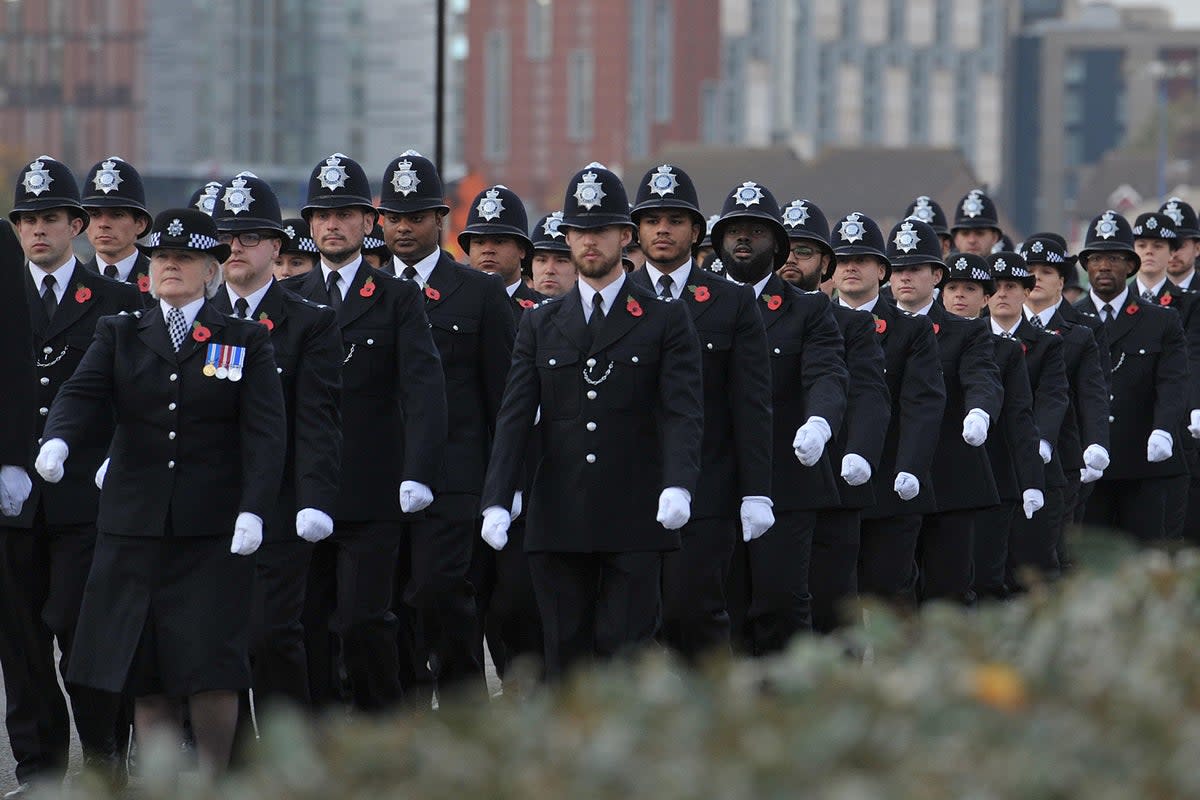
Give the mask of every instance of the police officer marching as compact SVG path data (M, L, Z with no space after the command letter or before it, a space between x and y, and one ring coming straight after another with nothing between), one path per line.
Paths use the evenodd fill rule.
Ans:
M133 166L119 157L110 156L93 165L85 179L81 202L90 219L86 232L95 253L92 259L83 263L84 268L109 278L133 284L142 292L143 301L149 306L149 260L137 247L136 242L149 230L152 220L145 204L145 195L141 176Z
M531 268L534 257L534 246L527 233L528 219L524 203L516 193L504 186L498 185L484 190L475 197L468 212L467 226L458 235L459 245L467 255L469 265L474 269L499 276L504 284L516 321L518 325L525 311L546 297L526 285L523 277Z

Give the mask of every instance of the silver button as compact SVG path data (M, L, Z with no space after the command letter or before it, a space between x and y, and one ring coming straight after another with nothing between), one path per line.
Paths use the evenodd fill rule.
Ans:
M366 344L371 345L375 344L374 343L374 339L373 338L369 338L366 340Z
M1115 417L1110 415L1109 418L1109 422L1111 423L1115 421Z
M591 368L596 366L596 358L589 358L586 362L587 367ZM553 361L550 362L553 363Z
M586 457L587 463L596 463L596 455L589 453Z
M709 342L706 346L708 350L712 350L714 346L713 343Z
M170 431L168 435L169 440L173 440L177 437L175 436L177 435L175 431Z
M594 390L589 390L587 393L587 398L590 400L595 400L597 397L597 392Z
M1145 354L1147 350L1143 349L1139 349L1139 354Z
M639 359L637 356L633 356L631 360L634 364L639 363Z
M554 366L557 364L557 360L553 358L549 358L548 363L550 366Z
M457 324L453 324L452 326L452 330L457 331L459 330L459 326Z
M282 374L282 368L278 367L277 368L277 374Z
M168 462L168 468L172 470L175 466L175 462L176 461L172 460Z
M46 407L43 407L39 408L39 414L42 416L47 416L48 414L49 409Z
M49 385L50 381L51 380L47 377L44 376L40 378L40 384L43 386Z
M589 431L594 431L598 428L594 421L589 421L586 425L586 429Z
M780 354L781 352L780 348L777 347L773 349L774 354Z
M1110 394L1110 402L1114 401L1115 400L1115 396Z
M176 373L172 373L169 377L169 380L173 382L178 380L178 376Z
M172 411L176 410L177 406L178 405L174 402L170 402L168 406L168 410Z
M47 346L43 348L43 353L47 355L48 355L53 352L53 348L49 346Z

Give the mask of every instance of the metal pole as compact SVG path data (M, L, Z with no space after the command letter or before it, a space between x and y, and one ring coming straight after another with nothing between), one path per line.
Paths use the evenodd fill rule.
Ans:
M439 173L443 175L445 171L444 156L445 126L445 97L446 91L445 76L446 15L447 5L446 0L437 0L436 20L435 69L434 161Z

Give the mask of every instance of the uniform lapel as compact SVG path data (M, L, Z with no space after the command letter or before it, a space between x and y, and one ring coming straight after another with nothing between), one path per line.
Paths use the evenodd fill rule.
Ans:
M101 298L97 296L99 277L81 268L77 263L70 284L65 287L65 292L54 316L46 330L46 339L52 338L68 328L80 319ZM86 298L83 302L79 302L80 288L87 288Z
M771 328L779 319L783 317L786 309L790 304L789 292L784 281L776 275L772 275L766 284L762 293L758 298L758 302L762 304L760 309L766 328Z
M166 360L172 363L176 362L177 355L172 347L160 304L156 303L144 312L137 326L139 338L154 352Z
M714 279L710 275L706 275L693 261L689 278L689 283L684 286L682 296L692 313L693 320L697 320L711 308L713 304L711 296L710 286ZM697 300L696 293L703 285L707 294L704 300Z
M1112 321L1107 324L1107 330L1110 348L1114 347L1116 343L1133 329L1138 320L1143 302L1139 300L1131 289L1122 308L1117 309L1116 315Z
M279 329L287 321L286 307L283 301L283 290L273 278L270 287L255 310L253 316L253 321L263 324L267 321L271 323L267 328L273 333Z
M642 306L650 301L653 295L640 297L636 287L626 282L614 299L613 307L609 310L597 337L592 343L588 354L593 355L609 347L632 329L643 312Z
M443 252L429 277L426 287L425 295L427 308L444 302L457 291L463 282L463 278L456 263Z
M224 344L220 339L220 335L224 328L226 319L210 302L206 301L199 310L191 330L185 337L178 353L178 360L181 364L196 353L207 348L209 342ZM198 342L194 335L197 329L196 323L209 330L209 336L206 342Z
M338 311L338 322L342 329L360 317L370 309L377 300L381 290L378 284L382 281L393 279L383 276L363 261L359 266L352 284L347 291L341 307ZM368 290L368 280L372 286Z
M47 317L31 273L29 269L28 263L23 264L28 307L29 306L33 333L39 341L44 340L49 321Z
M882 333L879 329L879 325L876 323L876 335L878 336L881 347L885 345L891 332L892 324L895 318L895 310L884 298L879 297L871 313L875 320L884 322Z
M554 323L567 338L581 350L588 350L589 334L583 316L581 296L577 284L559 301L560 306L553 317Z

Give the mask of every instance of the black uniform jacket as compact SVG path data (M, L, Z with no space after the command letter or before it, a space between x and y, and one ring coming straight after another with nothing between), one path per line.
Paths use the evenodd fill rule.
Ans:
M0 465L27 466L30 442L35 438L36 390L30 310L25 289L27 269L21 246L11 225L7 220L0 219L0 374L5 375L5 389L0 394L0 411L5 422L0 427ZM0 519L0 524L8 524L8 519Z
M137 288L140 294L141 307L149 307L157 302L149 293L150 260L145 254L139 252L129 273L124 282ZM85 269L97 275L101 274L96 256L94 255L89 259L81 263Z
M253 314L253 320L269 329L276 366L281 382L288 426L285 465L279 498L265 527L265 537L272 539L290 539L295 533L294 513L303 508L316 508L332 516L339 491L342 441L341 398L341 365L344 355L336 315L332 309L307 301L273 281ZM231 313L228 291L223 286L212 302L222 313Z
M1065 344L1062 336L1050 330L1038 330L1023 315L1015 333L1023 347L1024 359L1033 396L1033 413L1039 438L1050 442L1052 449L1052 459L1045 467L1046 486L1050 488L1065 487L1065 477L1058 445L1069 404L1070 387L1067 378L1064 358Z
M884 357L879 322L870 312L853 310L835 302L833 309L844 343L844 353L849 379L846 414L842 425L831 444L835 472L840 473L841 459L847 454L856 454L864 458L871 467L873 476L880 468L883 448L891 416L891 398L885 378ZM873 506L876 502L872 480L855 488L839 477L837 483L843 509L863 509Z
M1004 502L1020 501L1024 489L1045 489L1044 465L1038 452L1040 433L1035 423L1032 394L1022 343L1015 339L1008 339L992 334L995 357L1003 389L1003 399L1000 416L993 419L986 446L1000 500Z
M528 500L525 550L530 551L597 552L664 551L680 547L679 532L665 530L656 520L658 497L664 487L681 487L697 497L703 430L703 379L699 344L690 316L681 303L665 302L626 279L594 343L588 333L578 286L562 298L546 302L528 312L518 333L481 505L509 507L514 491L522 486L522 463L540 404L543 450Z
M1061 459L1064 472L1083 468L1082 452L1090 444L1098 444L1109 450L1109 420L1110 404L1107 378L1104 373L1095 338L1089 326L1066 322L1059 313L1055 311L1045 329L1063 338L1063 357L1069 388L1069 403L1062 427L1056 457Z
M680 300L688 309L699 337L704 375L704 429L699 487L693 500L692 518L738 518L741 497L771 495L772 424L771 370L763 321L756 310L753 290L693 266ZM640 270L629 275L629 280L653 294L647 271Z
M360 265L337 316L343 345L341 416L343 439L340 489L334 518L349 521L378 521L402 519L398 492L401 481L414 480L439 491L447 426L445 381L419 287L364 264ZM306 274L287 279L281 285L309 300L324 304L328 299L321 266Z
M117 422L110 451L111 461L101 496L97 525L99 532L127 536L162 536L169 529L177 536L230 536L239 512L250 512L266 519L277 500L285 455L286 425L282 393L268 333L263 325L229 318L206 302L197 313L192 335L185 338L178 354L173 350L160 306L140 313L106 317L97 325L95 338L73 376L63 386L51 410L44 437L66 440L73 459L75 447L103 417L108 400L114 402ZM242 379L235 381L204 374L208 345L245 347Z

